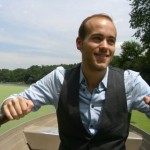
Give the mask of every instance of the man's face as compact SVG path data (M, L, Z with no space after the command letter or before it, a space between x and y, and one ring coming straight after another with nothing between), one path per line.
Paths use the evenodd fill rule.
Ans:
M111 21L106 18L92 18L86 22L87 32L87 33L84 39L81 39L79 36L76 41L77 43L77 48L81 51L82 55L82 63L83 67L94 71L95 70L99 71L104 70L105 70L111 61L113 57L115 51L116 33L116 29L114 25Z

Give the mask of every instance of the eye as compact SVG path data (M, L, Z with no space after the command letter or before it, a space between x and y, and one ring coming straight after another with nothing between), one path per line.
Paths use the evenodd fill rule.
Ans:
M91 39L95 42L98 43L102 41L104 39L100 36L95 36Z
M109 45L115 45L116 39L114 38L109 38L107 41Z

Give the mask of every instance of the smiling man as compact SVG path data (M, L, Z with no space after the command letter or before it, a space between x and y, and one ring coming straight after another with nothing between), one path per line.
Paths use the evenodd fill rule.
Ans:
M29 87L30 88L19 94L12 95L4 101L2 108L3 114L10 120L21 118L31 111L36 111L43 105L50 104L55 106L57 114L59 133L61 141L59 150L125 150L125 144L129 131L130 118L132 110L135 109L145 113L150 119L150 96L150 88L146 82L141 77L139 73L129 70L123 70L109 66L110 63L114 55L117 32L114 24L112 20L108 15L102 14L96 14L85 19L82 23L79 29L79 34L76 40L77 49L82 53L82 62L74 68L67 70L61 67L59 67L37 82Z
M99 82L100 81L101 81L105 74L108 66L112 59L114 55L115 49L116 35L117 35L115 26L110 18L106 18L106 16L101 16L101 18L99 21L100 16L99 15L95 15L95 17L88 18L81 26L79 32L79 36L76 41L77 41L77 48L81 51L82 55L82 70L87 80L88 84L88 87L92 92L94 88L98 86ZM85 35L82 35L82 28L86 28L84 29Z

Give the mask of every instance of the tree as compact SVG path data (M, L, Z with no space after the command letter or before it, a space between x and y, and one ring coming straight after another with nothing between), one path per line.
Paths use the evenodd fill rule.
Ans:
M125 69L134 69L136 68L137 70L139 65L140 67L139 61L140 63L139 59L140 61L140 56L142 56L142 52L143 52L141 45L137 42L133 41L125 41L121 46L122 51L120 55L121 60L120 63L121 67L123 67Z
M150 84L150 74L149 59L148 61L147 56L144 52L143 54L143 48L138 42L132 41L125 41L121 46L122 51L120 55L120 67L126 69L130 69L140 72L140 73L147 83Z
M136 29L136 31L134 35L136 38L140 39L141 43L143 44L143 48L144 48L146 52L150 59L150 0L130 0L128 1L132 1L130 5L131 5L132 10L130 14L131 17L130 22L130 26L134 29Z
M137 58L141 55L142 55L143 50L141 46L138 42L132 41L125 41L121 46L122 51L120 55L123 60L127 61L131 61Z
M0 72L0 82L11 82L12 73L13 72L7 69L1 69Z
M25 83L30 84L35 82L44 76L41 75L43 75L41 71L41 66L35 65L34 65L32 66L31 67L27 69L24 79Z
M114 56L111 62L111 65L115 67L122 67L120 66L121 58L122 57L115 55L117 56Z
M12 82L24 82L25 75L26 71L26 69L19 68L12 71L11 83Z

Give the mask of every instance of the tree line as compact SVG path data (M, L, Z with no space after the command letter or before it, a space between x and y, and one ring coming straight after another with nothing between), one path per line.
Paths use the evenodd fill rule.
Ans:
M11 83L26 84L30 84L35 83L35 82L43 77L52 71L57 67L60 66L60 65L47 65L43 66L45 65L40 66L36 65L34 65L27 69L24 69L20 68L12 70L6 69L0 69L0 82L3 83ZM61 64L61 66L62 66L67 69L72 67L76 65L77 64L68 64L70 65L65 64Z

